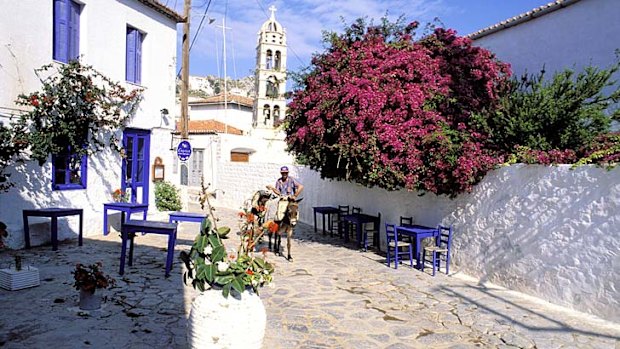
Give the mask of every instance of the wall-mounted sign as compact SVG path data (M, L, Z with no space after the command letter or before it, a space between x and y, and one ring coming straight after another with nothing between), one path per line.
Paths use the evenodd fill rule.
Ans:
M152 166L152 180L153 182L164 181L165 169L165 167L161 158L160 157L156 157L153 165Z
M186 140L182 140L179 144L177 148L177 154L180 160L183 161L187 161L191 155L192 151L190 143Z

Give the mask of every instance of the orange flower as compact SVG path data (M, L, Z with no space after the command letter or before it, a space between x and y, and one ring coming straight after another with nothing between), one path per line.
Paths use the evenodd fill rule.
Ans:
M247 216L247 222L250 223L254 222L255 218L254 214L250 213Z
M268 230L272 233L276 233L278 231L279 227L277 223L273 222L272 221L270 225L269 223Z
M239 212L238 214L240 218L243 218L245 216L245 212Z
M254 275L254 273L251 269L247 269L249 270L246 270L246 274L250 275Z

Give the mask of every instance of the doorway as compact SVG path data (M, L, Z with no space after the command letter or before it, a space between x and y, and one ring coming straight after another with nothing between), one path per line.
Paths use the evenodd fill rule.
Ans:
M123 135L123 144L126 156L122 160L122 177L121 190L124 192L130 191L131 195L130 203L148 204L149 200L149 175L148 166L150 163L150 131L146 130L134 129L129 128L124 130Z

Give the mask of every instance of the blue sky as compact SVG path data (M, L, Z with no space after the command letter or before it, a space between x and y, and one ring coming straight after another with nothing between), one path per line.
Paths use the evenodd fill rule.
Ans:
M321 39L323 30L341 32L344 27L342 20L349 24L359 17L366 17L377 20L387 13L392 20L403 14L407 22L416 20L423 24L438 18L446 27L455 29L462 36L548 3L551 0L352 0L278 0L274 1L254 0L192 0L191 23L192 41L207 6L211 1L206 18L191 50L190 57L190 74L200 76L209 75L224 76L222 20L226 19L226 53L226 72L229 77L238 78L250 75L255 65L257 32L270 15L268 8L273 5L277 8L276 19L286 28L288 44L288 71L296 70L309 65L313 53L322 52L324 48ZM182 14L183 0L158 0ZM179 37L178 59L180 68L181 25L178 25ZM210 18L214 19L213 23L208 24Z

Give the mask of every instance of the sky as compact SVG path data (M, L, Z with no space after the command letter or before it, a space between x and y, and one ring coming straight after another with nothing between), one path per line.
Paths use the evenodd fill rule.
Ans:
M270 16L269 6L277 7L275 18L286 29L288 48L287 70L294 71L309 66L312 54L323 52L325 48L322 41L322 31L342 32L344 27L360 17L377 20L386 15L393 20L403 15L407 23L416 20L423 25L438 18L444 27L454 29L461 35L466 35L550 2L549 0L332 0L192 0L190 28L193 45L190 52L190 75L197 76L213 75L224 77L223 23L225 19L226 35L226 75L234 79L252 75L255 67L257 34L261 26ZM183 10L183 0L158 0L162 3L182 14ZM179 71L181 61L182 25L179 23L177 58ZM202 18L204 18L202 27L198 30Z

